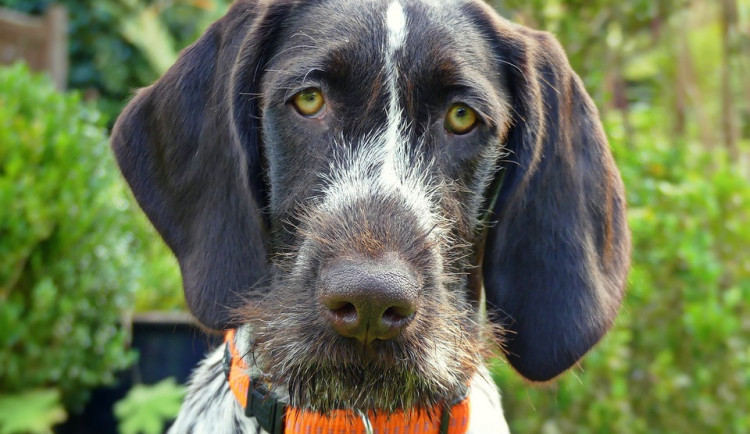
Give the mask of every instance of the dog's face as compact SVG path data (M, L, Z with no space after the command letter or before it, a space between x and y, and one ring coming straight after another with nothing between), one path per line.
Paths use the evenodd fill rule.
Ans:
M509 362L532 381L552 378L575 363L608 329L619 305L628 264L629 243L621 184L592 104L556 43L547 35L509 24L478 1L316 1L238 2L153 86L141 91L119 119L112 138L119 164L138 200L180 261L188 304L204 325L217 329L250 323L254 359L270 381L287 387L294 405L325 411L333 408L386 409L433 406L461 395L487 353L490 325L502 327ZM483 286L491 323L480 315Z
M330 1L307 5L285 17L261 79L260 106L264 147L268 165L272 276L270 295L242 319L253 324L257 352L266 358L266 370L288 381L294 398L315 408L353 407L382 408L429 404L461 394L482 358L476 315L471 310L467 285L488 185L492 180L511 118L510 106L502 80L502 72L492 61L491 47L467 14L456 13L454 4L379 2L364 8L360 2ZM426 338L436 345L423 345Z

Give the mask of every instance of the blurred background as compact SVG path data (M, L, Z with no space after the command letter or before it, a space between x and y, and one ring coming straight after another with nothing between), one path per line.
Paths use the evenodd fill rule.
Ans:
M156 80L174 61L179 51L197 38L207 25L225 13L230 0L0 0L0 183L0 432L160 432L178 410L188 372L213 341L194 328L185 313L177 264L138 209L115 168L107 143L108 130L133 90ZM513 432L523 433L750 433L750 0L499 0L490 2L507 18L555 34L596 102L627 189L634 250L627 297L614 328L586 359L552 385L526 384L500 360L492 367Z

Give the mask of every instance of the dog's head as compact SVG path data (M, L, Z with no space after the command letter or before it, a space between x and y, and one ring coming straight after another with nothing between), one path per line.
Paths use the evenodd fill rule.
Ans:
M321 410L339 407L368 409L425 406L454 398L481 364L485 337L481 304L486 300L488 318L502 329L507 359L525 378L544 382L570 367L599 340L612 323L621 300L629 259L629 242L622 186L593 104L553 37L502 20L480 1L240 0L152 86L141 90L119 118L112 137L113 150L137 200L179 260L188 306L204 325L215 330L251 323L254 356L268 376L288 387L293 403Z

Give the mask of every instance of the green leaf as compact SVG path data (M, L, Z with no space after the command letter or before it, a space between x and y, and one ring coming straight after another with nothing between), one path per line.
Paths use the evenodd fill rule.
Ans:
M175 418L179 411L185 392L184 387L176 384L175 379L170 377L154 385L136 385L130 390L125 398L115 404L114 411L119 421L118 427L121 434L151 434L162 433L165 423Z
M52 389L38 389L17 394L9 395L0 395L0 434L23 433L51 433L53 426L66 420L67 415L61 404L59 391Z

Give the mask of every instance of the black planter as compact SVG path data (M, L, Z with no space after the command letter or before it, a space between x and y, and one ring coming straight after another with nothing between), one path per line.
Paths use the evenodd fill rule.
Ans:
M138 360L131 368L118 374L117 385L95 389L87 405L80 414L70 414L67 422L55 429L58 434L100 434L117 432L117 421L113 412L113 405L125 396L130 388L135 384L153 384L169 377L175 377L178 383L185 384L196 364L213 348L221 341L220 337L206 335L189 315L180 313L148 313L134 316L132 320L132 347L139 352Z

